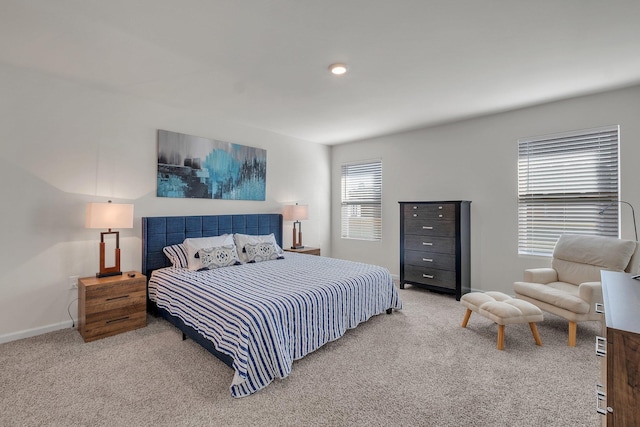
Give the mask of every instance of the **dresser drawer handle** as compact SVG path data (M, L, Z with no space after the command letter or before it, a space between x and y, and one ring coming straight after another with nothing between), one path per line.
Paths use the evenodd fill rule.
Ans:
M414 212L413 217L418 217L418 214L415 214Z
M425 262L433 262L433 259L423 258L422 260Z
M429 230L433 230L433 226L423 226L422 229Z
M129 316L127 316L125 317L120 318L109 320L108 320L104 323L109 324L110 324L118 322L125 321L129 319Z
M606 355L606 345L607 341L605 337L596 336L596 355L600 357L605 357Z
M596 387L596 412L602 415L607 415L607 410L601 407L601 403L606 403L606 393L602 390L603 386L601 384L597 384Z
M423 274L423 276L422 274L423 278L433 279L435 277L432 275Z
M595 312L598 313L603 314L604 312L604 305L601 303L595 303Z
M441 210L444 208L441 206L439 206L438 209Z
M427 246L431 246L434 244L430 242L422 242L422 245Z
M129 298L129 295L124 295L122 296L115 297L109 298L107 298L106 301L112 301L116 300Z
M418 206L413 206L413 208L414 210L418 209Z
M444 216L441 214L439 214L438 217L441 218Z

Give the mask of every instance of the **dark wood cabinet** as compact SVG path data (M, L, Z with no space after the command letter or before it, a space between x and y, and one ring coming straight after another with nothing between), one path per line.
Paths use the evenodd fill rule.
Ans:
M421 201L419 202L399 202L400 206L400 286L403 290L406 283L435 291L454 294L457 300L465 293L470 291L470 201Z
M596 354L601 356L599 382L596 390L597 396L597 411L603 415L607 426L640 426L640 314L638 310L640 302L640 282L631 278L630 274L619 272L601 271L604 307L604 337L598 337L596 341Z

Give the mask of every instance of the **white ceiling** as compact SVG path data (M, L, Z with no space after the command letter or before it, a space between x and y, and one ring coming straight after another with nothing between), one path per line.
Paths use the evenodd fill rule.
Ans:
M205 112L217 118L310 141L333 144L485 114L640 83L640 0L0 0L0 62L59 76L86 85L191 110ZM347 62L350 73L336 78L326 68L333 62Z

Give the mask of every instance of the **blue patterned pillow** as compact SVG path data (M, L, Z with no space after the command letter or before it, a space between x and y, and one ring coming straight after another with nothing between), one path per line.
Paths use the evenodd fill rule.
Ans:
M175 268L188 268L188 262L187 251L184 244L180 243L175 245L167 246L163 248L163 252L167 257Z
M247 257L249 263L259 262L284 258L280 253L277 246L270 242L262 242L255 244L246 244L245 249Z
M203 268L201 261L197 254L200 249L207 248L211 248L229 245L233 245L234 243L233 235L229 234L224 234L220 236L214 236L195 238L186 238L183 243L185 246L187 254L188 266L189 270L196 271Z
M197 255L201 262L202 268L200 269L212 269L240 264L242 263L238 260L237 250L234 244L222 246L207 248L203 248L198 251Z
M282 256L283 252L277 244L274 233L267 235L249 235L236 233L233 236L238 252L239 258L241 262L250 262L247 256L246 245L256 245L260 243L272 243L278 250L279 255Z

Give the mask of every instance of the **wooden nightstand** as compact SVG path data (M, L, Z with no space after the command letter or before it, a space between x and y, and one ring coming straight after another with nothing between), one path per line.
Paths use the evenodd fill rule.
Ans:
M121 275L101 278L92 277L80 278L78 282L78 330L86 342L99 339L146 326L146 277L138 272L126 272ZM133 278L128 276L134 274Z
M289 252L293 252L305 254L321 256L321 252L320 248L310 247L305 247L299 249L285 248L284 250Z

